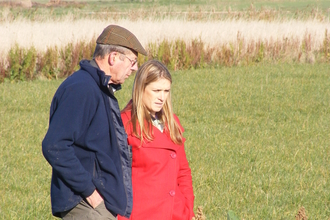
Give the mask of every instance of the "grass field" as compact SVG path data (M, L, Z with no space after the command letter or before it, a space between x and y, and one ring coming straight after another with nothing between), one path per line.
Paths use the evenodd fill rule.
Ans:
M185 134L187 155L192 171L195 196L195 207L202 206L207 219L226 219L227 210L232 210L242 219L294 219L300 207L304 206L309 219L328 219L330 215L330 134L330 73L328 64L312 65L298 65L280 64L173 72L173 84L172 91L174 108L186 130ZM48 126L49 106L53 95L61 81L41 81L0 84L0 215L0 219L51 219L49 190L51 169L41 154L41 143ZM133 77L125 83L123 90L116 94L122 108L130 97Z
M317 9L326 13L330 4L328 0L304 0L300 1L276 0L257 0L253 1L249 0L236 0L232 1L226 0L111 0L107 1L93 0L62 0L60 4L50 4L51 0L32 0L33 5L32 10L23 10L19 8L13 8L12 11L13 15L23 15L27 17L31 17L48 13L49 16L61 16L71 12L79 12L76 16L89 16L96 12L112 12L131 13L135 10L146 9L160 9L167 12L207 11L227 11L229 8L234 11L240 11L248 9L252 5L257 9L264 8L278 10L283 10L287 12L296 13L300 11L310 11L317 8ZM0 0L4 5L10 1ZM149 14L153 12L149 10ZM14 2L20 2L18 1L11 1Z
M173 72L173 102L175 110L186 130L185 134L187 155L192 171L195 196L195 209L201 205L208 220L227 219L227 211L232 210L242 219L294 219L297 212L303 206L309 219L330 219L330 128L330 76L329 63L312 65L306 64L268 64L253 66L182 71ZM48 0L33 1L33 8L7 7L5 1L0 1L0 49L2 56L15 42L24 47L34 46L42 51L53 44L60 47L78 39L90 39L110 23L120 24L134 32L144 45L165 38L173 40L181 36L202 39L204 43L227 44L236 42L238 34L247 42L276 39L299 39L307 33L311 35L311 46L317 48L323 41L325 30L329 30L330 2L326 0L290 1L279 0L259 1L239 0L235 1L215 0L162 0L62 1L62 5L48 5ZM55 219L51 216L49 190L51 169L41 154L41 142L48 127L49 106L53 95L62 80L45 81L37 80L32 82L6 83L0 85L0 219ZM121 108L130 100L132 77L117 94Z

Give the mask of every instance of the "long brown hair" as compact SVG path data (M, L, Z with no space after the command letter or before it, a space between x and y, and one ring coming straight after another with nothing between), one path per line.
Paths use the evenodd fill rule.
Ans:
M130 103L122 110L124 111L131 110L131 121L133 128L133 134L141 140L141 144L143 142L144 138L148 140L153 140L152 127L152 119L148 110L143 103L142 99L145 89L147 85L160 79L167 79L172 83L171 75L167 68L160 61L154 60L149 60L140 67L137 72L134 81L132 95L132 99ZM156 113L157 118L163 122L165 126L165 132L168 132L172 141L177 144L183 144L182 131L174 118L171 100L171 95L170 93L167 99L163 106L162 110Z

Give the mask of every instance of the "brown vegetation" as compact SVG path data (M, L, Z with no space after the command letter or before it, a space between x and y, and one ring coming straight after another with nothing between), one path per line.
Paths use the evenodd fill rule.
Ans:
M294 38L270 41L246 41L238 32L237 37L237 44L224 44L217 47L207 46L202 40L197 39L187 42L179 39L174 41L165 40L158 44L154 43L150 43L146 48L148 57L140 56L138 58L140 64L150 59L158 59L168 66L170 70L194 69L210 67L249 65L265 62L272 63L285 62L308 63L322 63L330 61L330 36L326 30L324 37L323 43L320 48L316 50L312 50L312 42L311 35L306 34L302 42ZM95 45L95 39L87 44L84 40L76 43L70 43L62 48L50 47L44 52L38 51L33 47L27 49L21 48L17 45L11 48L7 56L0 60L0 82L9 79L10 81L27 80L31 80L37 78L58 78L67 77L79 68L79 61L82 59L91 59Z
M47 19L39 21L40 17L35 16L33 20L24 19L20 20L17 16L1 18L0 33L0 83L6 79L13 80L28 80L36 78L59 78L68 76L78 68L78 61L84 58L91 59L95 44L95 37L108 23L115 23L131 30L138 38L148 51L148 57L139 57L140 64L149 59L157 59L163 62L172 70L212 67L248 65L265 62L275 63L282 62L313 63L330 62L330 37L328 33L329 21L324 21L324 14L316 10L299 14L299 10L296 17L301 19L283 20L286 12L267 9L256 9L252 4L249 9L238 12L232 11L230 7L224 11L193 9L189 7L187 11L165 10L158 8L150 10L137 9L133 11L119 12L118 17L112 16L111 20L91 19L76 19L75 15L71 14L66 18L57 20ZM41 7L54 7L80 3L69 1L51 0ZM118 12L103 12L96 16L107 16L111 13ZM12 12L3 9L2 16ZM0 2L13 6L16 2ZM32 2L33 8L38 3ZM126 12L125 19L121 18Z
M195 217L192 218L192 220L206 220L206 217L203 212L203 208L200 206L198 206L197 211L197 213L195 213Z
M308 218L305 212L305 208L303 207L301 207L295 217L296 219L297 220L307 220Z

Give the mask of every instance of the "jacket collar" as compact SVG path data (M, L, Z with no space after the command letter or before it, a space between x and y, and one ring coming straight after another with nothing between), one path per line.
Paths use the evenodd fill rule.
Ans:
M109 83L111 76L105 74L104 71L101 70L97 64L94 59L92 60L82 60L80 63L80 65L81 69L87 71L93 78L100 88L101 87L105 87L107 88L109 84L112 89L116 91L121 89L121 85L119 84L110 84Z
M99 87L103 87L107 88L107 86L111 76L106 75L97 65L95 66L96 63L89 60L83 60L81 61L80 62L80 66L82 70L84 70L90 74L95 81Z

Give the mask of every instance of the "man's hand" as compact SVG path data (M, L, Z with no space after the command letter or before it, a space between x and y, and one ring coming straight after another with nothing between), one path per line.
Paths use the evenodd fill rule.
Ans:
M90 196L86 198L87 202L95 209L103 200L102 196L99 194L97 190L95 190Z

